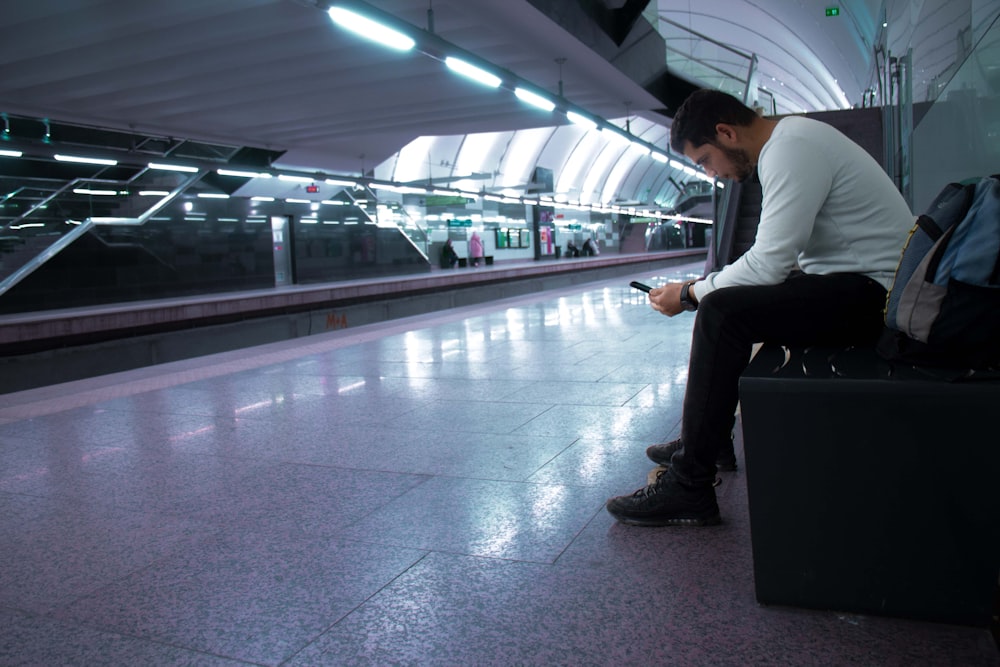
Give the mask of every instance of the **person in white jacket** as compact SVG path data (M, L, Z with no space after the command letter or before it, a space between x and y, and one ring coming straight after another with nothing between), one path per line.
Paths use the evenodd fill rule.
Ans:
M650 447L646 454L654 461L668 466L653 483L631 494L609 498L606 508L618 521L638 526L713 525L721 521L713 485L718 454L729 445L738 398L738 380L750 359L753 343L770 342L792 346L874 344L883 326L882 311L903 244L915 220L906 203L883 169L866 151L830 125L805 117L763 118L731 96L711 89L694 92L676 112L671 129L671 146L714 177L744 180L756 171L762 187L762 212L754 245L735 262L698 280L652 289L648 301L656 311L671 317L685 311L696 311L679 441Z

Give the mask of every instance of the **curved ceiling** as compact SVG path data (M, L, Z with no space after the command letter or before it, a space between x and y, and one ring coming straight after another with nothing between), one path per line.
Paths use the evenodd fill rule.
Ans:
M142 0L35 0L7 4L0 30L0 112L117 130L267 149L279 153L275 167L349 174L381 173L403 181L451 182L466 176L484 190L518 189L530 180L535 166L551 168L568 196L594 202L610 197L666 205L690 175L568 125L564 116L526 107L504 89L488 90L452 74L436 56L394 53L336 27L327 17L322 0ZM435 40L439 51L449 44L633 132L639 138L666 149L670 109L648 84L665 70L678 69L680 76L669 79L674 88L683 83L685 65L693 55L712 71L740 74L747 53L757 57L758 83L778 114L860 106L879 75L876 51L886 4L891 49L915 44L923 61L932 62L923 85L954 62L963 31L996 16L998 3L970 0L651 0L640 18L636 2L549 0L371 0L364 4ZM826 17L825 7L839 5L840 16ZM713 83L702 77L691 86Z

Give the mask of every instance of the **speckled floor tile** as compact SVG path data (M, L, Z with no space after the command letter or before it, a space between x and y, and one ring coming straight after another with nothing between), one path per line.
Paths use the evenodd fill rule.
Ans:
M81 504L68 500L0 493L0 513L4 517L0 529L0 606L30 611L45 612L187 548L192 543L210 533L209 527L199 523L148 512L142 513L100 506Z
M1000 666L997 648L987 630L760 605L756 602L742 441L735 439L740 471L722 474L716 491L724 523L705 529L620 526L604 509L605 499L643 487L653 466L643 454L647 445L677 437L693 317L664 318L622 278L325 334L4 396L0 412L0 665L498 665L644 666L649 665ZM699 265L635 277L652 285L701 273Z
M427 481L425 476L283 463L274 463L260 466L224 487L217 487L200 495L192 496L172 506L171 511L180 516L222 527L226 526L279 533L293 526L313 535L335 536L345 527L371 514Z
M289 666L326 664L355 665L397 664L416 665L569 665L590 666L672 664L653 660L660 635L671 618L677 583L667 576L655 580L633 574L613 575L603 571L556 568L540 565L435 553L420 562L294 658Z
M162 643L93 629L82 624L68 623L0 608L0 663L6 667L27 667L84 665L90 667L155 666L188 667L237 667L250 664Z
M219 656L276 665L300 650L425 555L420 551L330 540L294 530L286 532L229 531L223 538L205 542L81 598L57 613L60 620L73 620L102 630L178 645Z
M600 491L591 488L506 482L458 478L436 477L411 490L344 531L343 536L389 545L515 560L551 562L566 548L573 538L603 505L604 498Z

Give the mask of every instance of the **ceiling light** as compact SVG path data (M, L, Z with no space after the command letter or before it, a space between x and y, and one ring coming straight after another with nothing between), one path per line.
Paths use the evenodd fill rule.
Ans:
M406 52L415 46L415 40L393 29L387 27L370 19L340 7L333 7L328 10L328 14L333 21L342 27L355 33L360 36L378 43L387 47Z
M460 74L477 82L493 88L499 87L501 83L500 77L460 59L449 56L445 58L445 63L448 68Z
M256 172L238 170L220 169L215 170L219 175L249 178L272 178L271 174Z
M195 167L150 162L147 166L150 169L183 172L190 173L195 173L199 170Z
M118 191L114 190L95 190L87 188L76 188L71 191L75 194L78 194L96 196L113 196L118 195Z
M337 186L348 187L356 187L357 183L354 181L345 180L329 179L324 180L326 184Z
M552 101L540 95L520 87L516 87L514 92L517 97L526 103L546 111L551 111L555 109L555 103Z
M17 150L0 150L0 156L7 157L22 157L22 152Z
M297 176L285 174L281 174L278 176L279 180L294 182L312 183L314 179L310 177Z
M585 128L588 132L597 129L597 123L593 120L573 111L567 111L567 117L571 122Z
M230 196L224 193L198 193L197 197L201 198L224 199L228 199Z
M55 154L54 157L57 161L92 164L111 166L117 165L117 161L110 159L93 158L77 156Z

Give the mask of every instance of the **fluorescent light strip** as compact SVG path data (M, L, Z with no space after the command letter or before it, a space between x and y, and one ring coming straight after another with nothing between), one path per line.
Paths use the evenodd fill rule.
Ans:
M415 41L410 37L370 19L340 7L333 7L328 10L328 14L335 23L348 30L360 36L390 48L401 51L407 51L415 47Z
M310 177L299 176L284 174L279 174L278 179L284 181L304 183L311 183L315 180Z
M306 204L311 203L311 200L306 199L292 198L286 198L284 201L287 203L304 203Z
M7 157L13 157L17 158L22 156L22 151L12 150L0 150L0 156Z
M324 180L326 184L337 186L350 187L357 187L357 183L354 181L345 180L329 179Z
M199 168L180 165L174 165L162 163L156 163L150 162L147 166L148 168L158 170L172 171L190 173L197 173Z
M516 87L514 92L516 96L524 102L531 105L546 111L552 111L556 108L554 102L538 94L520 87Z
M458 58L450 56L445 58L445 65L453 71L474 81L492 88L498 88L502 82L501 78L487 71Z
M142 190L137 193L141 196L164 196L169 195L169 191L153 190Z
M593 120L573 111L567 111L567 117L571 122L584 128L589 131L595 130L597 127L597 123Z
M118 191L114 190L94 190L86 188L77 188L72 191L75 194L99 196L113 196L118 195Z
M228 194L220 193L198 193L198 198L223 199L227 199L230 197Z
M250 198L252 201L261 202L271 202L275 201L275 198L270 196L255 196Z
M249 178L271 178L273 175L266 173L236 170L222 169L221 168L216 170L219 175Z
M56 154L52 157L58 161L67 162L91 164L99 165L114 166L118 164L116 160L67 155Z

